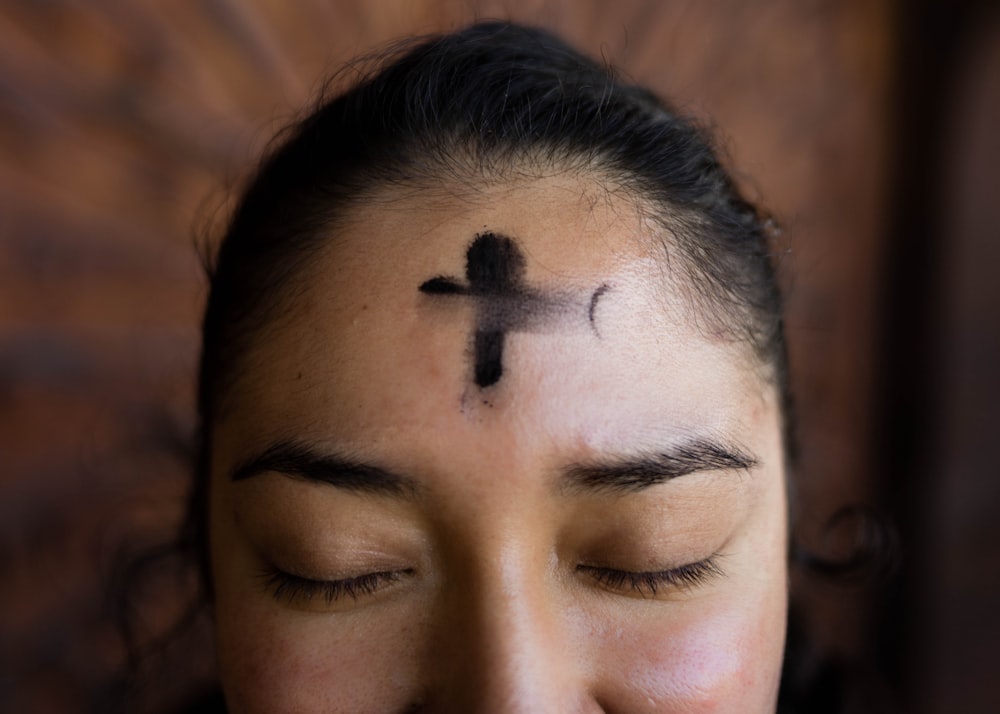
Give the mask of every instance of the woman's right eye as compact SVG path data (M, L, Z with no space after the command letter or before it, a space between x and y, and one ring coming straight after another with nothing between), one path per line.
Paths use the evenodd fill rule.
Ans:
M274 598L280 602L306 605L321 601L328 605L346 598L357 601L389 587L403 578L413 575L413 569L374 572L353 577L333 580L319 580L307 578L289 573L276 568L270 567L263 572L262 576L268 589Z

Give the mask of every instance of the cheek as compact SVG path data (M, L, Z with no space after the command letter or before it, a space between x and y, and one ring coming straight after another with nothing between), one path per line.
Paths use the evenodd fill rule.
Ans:
M399 655L416 649L409 641L406 625L390 614L380 619L377 627L354 626L328 617L250 607L225 607L218 610L217 636L221 677L230 712L247 713L373 712L401 711L414 692L413 683L406 680L405 673L414 671Z
M697 612L674 617L660 626L630 627L630 636L617 637L617 687L628 687L609 696L609 700L629 701L628 711L701 713L706 712L724 712L761 714L774 711L784 642L784 600L780 598L775 602L756 607L743 603L740 607L720 608L713 613Z

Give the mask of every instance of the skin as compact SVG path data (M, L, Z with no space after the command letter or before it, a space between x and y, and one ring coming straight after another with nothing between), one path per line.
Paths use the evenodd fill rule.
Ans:
M786 619L786 504L777 394L746 347L699 331L702 324L636 205L590 178L563 175L489 187L459 199L429 191L385 192L356 208L299 282L300 289L278 323L262 331L213 431L210 526L220 673L233 712L774 712ZM476 307L469 301L422 294L417 287L435 275L464 275L466 247L484 229L515 237L526 258L526 283L583 297L583 317L568 313L535 331L507 334L501 381L483 390L473 383L471 340ZM573 465L603 463L667 450L696 438L732 445L755 460L753 467L701 470L645 488L625 491L567 486L566 473ZM274 443L293 441L319 453L343 454L408 478L411 488L402 495L362 493L269 470L233 482L231 473ZM595 577L594 566L632 572L663 571L713 557L718 569L695 583L636 587ZM273 568L321 582L390 571L371 591L337 597L275 585ZM602 283L609 286L596 309L594 330L586 316L588 298Z

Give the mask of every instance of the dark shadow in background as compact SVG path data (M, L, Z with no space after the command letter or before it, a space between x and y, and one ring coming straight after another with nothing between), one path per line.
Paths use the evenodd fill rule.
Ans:
M903 697L904 712L1000 712L1000 689L989 672L1000 637L1000 618L996 613L1000 559L1000 518L990 512L1000 504L1000 474L994 453L1000 437L1000 383L996 370L1000 365L1000 214L1000 144L995 137L1000 129L996 88L1000 86L1000 52L986 50L1000 45L1000 6L988 0L896 2L898 41L895 114L890 120L893 156L881 333L876 401L881 406L875 442L884 504L896 517L904 545L903 570L884 606L879 635L881 665Z

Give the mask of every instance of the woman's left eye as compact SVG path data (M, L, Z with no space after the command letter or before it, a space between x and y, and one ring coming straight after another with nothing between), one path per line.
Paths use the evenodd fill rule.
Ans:
M724 574L718 563L719 556L714 555L701 561L659 571L630 571L594 565L578 565L577 570L588 575L608 590L621 593L646 597L653 597L663 590L688 590Z
M295 575L270 567L262 575L269 590L276 600L291 603L309 603L320 598L327 606L345 598L356 601L360 598L371 595L412 574L412 569L368 573L355 577L333 580L316 580Z

